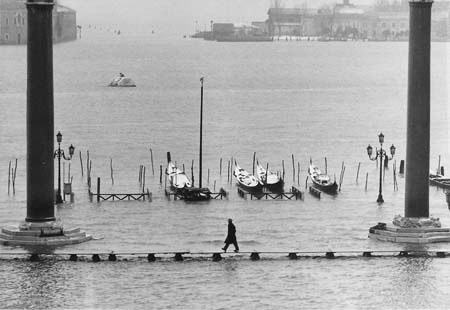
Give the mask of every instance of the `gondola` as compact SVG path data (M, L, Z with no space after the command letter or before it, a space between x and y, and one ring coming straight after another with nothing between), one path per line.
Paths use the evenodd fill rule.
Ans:
M254 193L258 193L262 192L262 186L261 184L254 175L252 175L242 168L235 161L235 168L233 174L236 178L238 186L247 191L248 192Z
M207 188L203 188L193 187L191 182L184 172L178 169L175 164L171 161L171 157L170 152L167 153L168 165L166 171L172 191L181 196L187 201L202 201L211 199L211 191Z
M181 196L182 195L184 200L187 201L206 201L211 199L211 193L209 189L208 188L188 187L190 188L185 188L181 190L180 189Z
M257 171L256 176L258 180L262 185L264 187L269 191L274 192L283 192L284 182L282 178L278 175L269 171L261 165L260 165L258 161L257 162Z
M171 157L170 152L167 153L168 165L166 171L171 188L173 191L177 192L183 189L192 187L192 183L191 182L185 174L185 173L178 169L175 164L171 161Z
M432 185L440 187L445 189L450 190L450 178L447 178L440 174L437 174L430 172L429 177L429 184Z
M313 183L313 186L322 191L328 193L332 194L336 194L337 192L338 186L336 182L337 181L331 181L330 177L326 174L323 174L318 167L314 165L311 160L308 172L311 179Z

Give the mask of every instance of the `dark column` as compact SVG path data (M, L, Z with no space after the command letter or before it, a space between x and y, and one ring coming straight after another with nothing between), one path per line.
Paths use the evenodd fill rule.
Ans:
M429 166L430 136L430 48L431 14L432 0L414 1L410 0L410 26L409 49L408 101L407 120L407 139L405 185L405 217L429 217Z
M27 9L28 32L27 61L28 78L27 83L27 213L26 222L55 221L54 200L54 161L53 157L54 145L54 122L53 99L53 63L52 40L52 20L53 0L30 0L26 3Z

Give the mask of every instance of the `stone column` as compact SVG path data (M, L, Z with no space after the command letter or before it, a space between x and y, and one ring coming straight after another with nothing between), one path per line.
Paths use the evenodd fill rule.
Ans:
M29 0L26 4L27 8L28 33L27 66L27 195L27 214L25 220L17 229L5 228L0 229L0 244L7 245L39 246L60 246L84 242L92 239L92 237L79 229L65 229L55 220L54 189L54 123L53 80L52 22L53 0Z
M430 130L430 46L431 24L431 14L432 0L410 0L410 26L409 49L408 99L407 118L407 138L406 161L405 184L405 217L429 217L429 174Z
M53 49L52 20L53 0L30 0L26 3L27 9L28 34L27 57L27 70L28 74L27 85L27 211L26 222L38 222L55 221L54 198L54 161L53 157L54 147L54 111L53 88Z

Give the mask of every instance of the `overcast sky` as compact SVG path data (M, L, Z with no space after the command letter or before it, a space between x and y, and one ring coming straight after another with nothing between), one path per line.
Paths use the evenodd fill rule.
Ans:
M249 23L253 21L263 21L267 19L267 11L273 0L58 0L61 4L69 6L77 11L77 24L84 26L90 24L128 31L145 32L154 29L157 33L182 35L194 33L196 21L200 30L209 29L210 21L219 22ZM301 7L304 2L310 7L317 7L323 4L340 2L342 1L312 0L281 0L284 7ZM359 5L370 4L374 0L355 0L351 3Z

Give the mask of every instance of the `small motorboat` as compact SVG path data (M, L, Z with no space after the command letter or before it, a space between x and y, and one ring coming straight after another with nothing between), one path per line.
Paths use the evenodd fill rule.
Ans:
M281 192L283 191L284 183L283 179L278 175L269 171L261 165L260 165L258 161L257 162L257 172L256 176L258 180L262 185L264 187L268 190L272 192Z
M239 186L245 190L252 193L258 193L262 191L262 186L261 184L254 175L252 175L242 168L235 161L235 168L233 173L236 178L238 186Z
M323 174L318 167L313 164L311 160L308 172L311 179L313 183L313 186L322 191L328 193L332 194L336 194L337 192L338 186L336 182L337 181L331 181L330 177L326 174Z
M108 86L113 87L136 87L136 85L134 81L130 78L125 76L124 74L120 73L119 76L115 77L109 84Z

